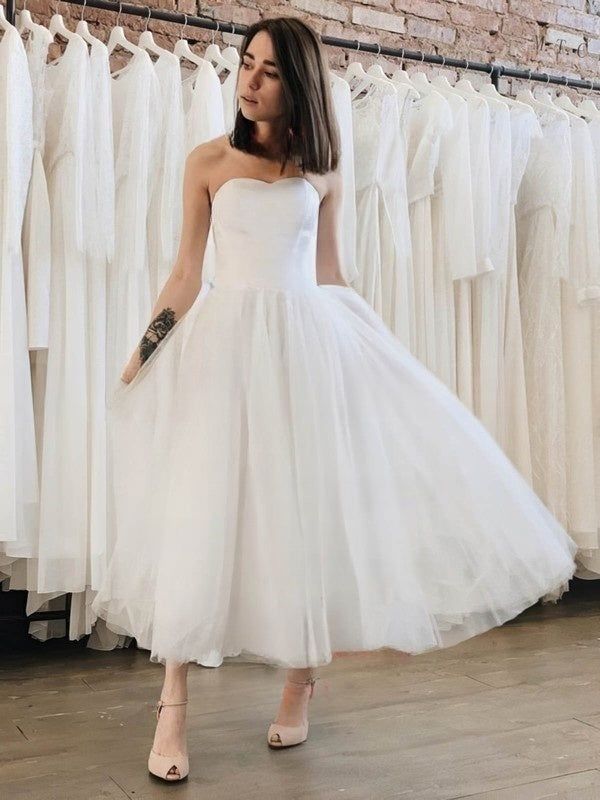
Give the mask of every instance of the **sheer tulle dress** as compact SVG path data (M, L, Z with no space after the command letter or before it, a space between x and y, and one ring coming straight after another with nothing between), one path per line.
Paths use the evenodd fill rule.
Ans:
M330 662L335 652L389 648L414 653L449 646L508 620L546 594L559 594L574 571L575 545L471 412L395 337L364 298L350 287L318 284L315 259L320 197L314 185L300 176L271 182L233 177L218 189L211 208L216 260L214 284L204 284L193 306L172 328L133 380L117 388L110 405L111 499L110 522L114 545L106 579L92 606L113 631L133 635L154 661L191 661L218 667L225 658L290 667L318 666Z

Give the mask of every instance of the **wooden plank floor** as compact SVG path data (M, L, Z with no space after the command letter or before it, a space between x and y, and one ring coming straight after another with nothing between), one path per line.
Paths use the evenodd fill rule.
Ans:
M189 740L191 773L187 783L171 787L152 781L145 768L155 723L152 708L160 690L163 668L148 661L147 651L129 650L106 652L49 643L29 651L3 652L0 661L0 797L12 800L146 800L168 797L209 800L334 800L455 800L466 798L473 800L598 800L600 796L600 599L585 595L549 606L536 606L507 625L450 649L410 658L388 651L358 656L340 656L322 669L310 707L309 741L287 751L271 751L266 744L266 730L277 709L284 672L268 666L233 663L214 669L193 666L190 670Z

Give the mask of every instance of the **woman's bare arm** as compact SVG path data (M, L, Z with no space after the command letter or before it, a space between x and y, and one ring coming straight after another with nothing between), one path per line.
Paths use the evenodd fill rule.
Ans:
M320 205L317 239L317 283L322 284L335 284L347 286L341 271L341 264L339 236L339 221L342 210L342 192L343 186L341 174L337 171L330 174L328 180L328 189Z
M183 183L183 215L180 242L177 256L171 272L160 293L153 309L151 322L120 378L127 384L131 381L141 366L150 356L162 340L193 304L201 288L203 260L210 223L210 204L208 188L208 164L211 159L211 142L194 149L186 158Z

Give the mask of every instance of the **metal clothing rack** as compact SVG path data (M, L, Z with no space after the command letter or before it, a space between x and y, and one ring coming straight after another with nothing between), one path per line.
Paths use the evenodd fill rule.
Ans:
M326 45L376 54L383 56L394 57L454 68L488 73L494 85L498 88L500 77L507 77L542 82L595 91L600 91L600 82L573 78L511 67L498 64L465 60L386 46L370 42L364 42L323 35L320 41ZM61 0L66 3L80 5L184 25L234 34L244 35L248 26L218 21L208 17L191 15L111 0ZM8 21L14 23L15 11L15 0L6 0L6 14Z

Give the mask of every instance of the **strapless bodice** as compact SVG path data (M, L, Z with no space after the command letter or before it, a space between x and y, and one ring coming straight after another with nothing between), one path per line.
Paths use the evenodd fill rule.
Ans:
M271 182L245 177L231 178L219 187L212 201L212 226L214 270L213 286L220 288L260 288L293 289L309 288L317 285L316 266L316 249L320 198L317 189L306 178L295 176Z

